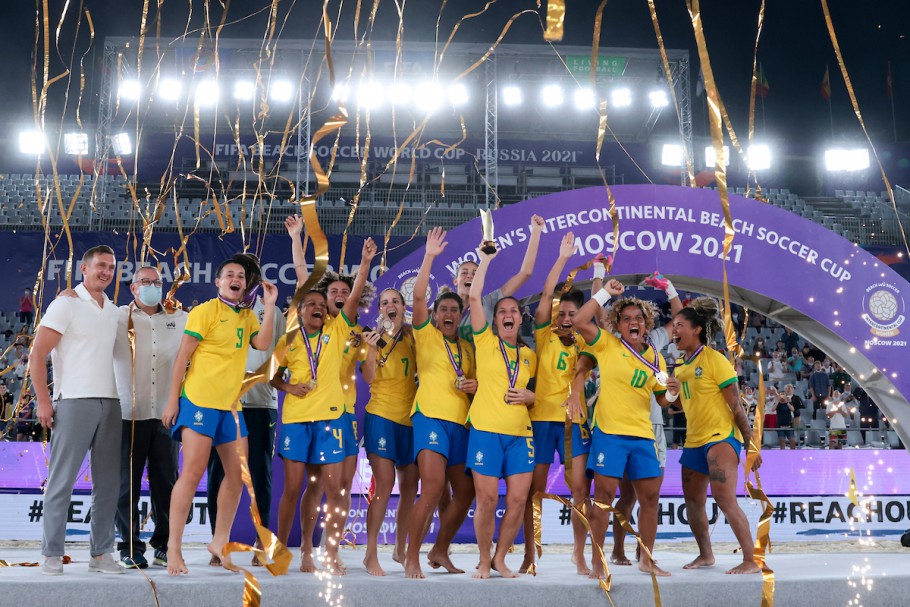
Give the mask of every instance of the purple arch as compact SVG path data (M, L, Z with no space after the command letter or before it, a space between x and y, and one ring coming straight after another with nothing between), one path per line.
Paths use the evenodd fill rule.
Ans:
M782 209L741 196L729 196L736 233L727 267L732 299L791 328L829 354L860 382L890 420L905 444L910 444L910 377L906 297L910 295L910 284L867 251L820 225ZM671 186L629 185L612 187L620 222L619 250L615 253L606 189L597 187L552 194L503 208L493 213L500 253L492 264L488 285L502 284L522 263L532 214L544 216L548 230L542 237L534 275L516 295L524 298L539 293L562 236L572 229L579 249L566 267L578 266L598 253L615 254L614 277L634 285L656 269L671 278L679 289L721 296L723 219L718 192ZM441 285L450 285L456 266L464 259L474 260L481 233L479 218L448 231L446 251L435 261L431 285L434 294ZM424 255L421 248L392 267L376 283L380 289L393 285L408 292Z

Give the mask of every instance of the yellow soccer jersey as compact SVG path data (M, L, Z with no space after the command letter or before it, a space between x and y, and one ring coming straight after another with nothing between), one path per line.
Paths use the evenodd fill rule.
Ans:
M474 334L475 354L475 362L477 370L478 390L469 411L469 423L479 430L515 436L533 436L530 417L526 406L505 404L504 398L509 388L509 382L504 360L500 348L500 340L493 332L488 324L481 331ZM519 370L515 387L524 389L536 373L537 362L535 354L531 348L524 346L517 348L503 342L513 370L517 359Z
M580 335L575 333L575 344L564 345L558 335L551 330L551 325L549 323L535 327L535 340L538 363L535 391L536 397L534 406L528 411L532 421L541 421L564 422L566 418L566 410L563 405L569 394L569 390L575 374L578 357L585 354L586 345Z
M600 391L594 413L594 426L607 434L654 439L654 432L650 417L650 393L661 394L667 390L657 382L653 371L635 357L618 338L606 331L599 330L595 340L587 346L587 351L595 356L600 370ZM653 363L656 352L650 347L640 354L648 361ZM662 356L657 354L658 364L661 370L666 370L666 364Z
M183 392L190 401L200 407L229 411L239 395L246 369L246 359L251 340L258 333L259 324L255 314L250 309L234 309L216 298L194 307L188 315L184 333L198 339L199 343L192 355L189 368L184 379Z
M322 332L307 336L315 356L318 340L322 339L322 347L317 364L317 389L301 398L287 392L284 402L282 420L283 424L337 419L345 412L343 387L339 380L344 360L343 354L350 329L353 325L344 317L343 312L338 314L340 320L324 325ZM289 383L305 383L312 379L309 357L302 335L298 334L288 347L286 367L290 374Z
M706 346L695 358L687 363L681 362L675 368L675 375L681 384L680 398L686 417L687 428L685 448L699 447L711 442L723 440L732 435L742 443L743 438L739 429L735 425L733 413L723 396L722 389L739 381L735 369L723 355L712 348Z
M354 413L357 398L356 379L356 371L357 363L363 361L368 351L362 340L363 327L358 324L351 328L347 338L340 380L341 379L344 396L345 412Z
M410 328L405 327L401 340L396 345L393 338L385 336L386 346L377 352L378 360L386 360L382 367L377 364L373 381L370 386L371 397L365 411L403 425L411 426L410 414L416 392L415 376L417 363L414 336Z
M419 412L427 417L462 424L466 423L470 402L469 395L455 388L456 373L451 363L447 352L443 334L428 320L422 325L414 328L420 383L411 413ZM458 342L448 342L452 355L463 371L466 378L475 379L474 347L466 340L458 337Z

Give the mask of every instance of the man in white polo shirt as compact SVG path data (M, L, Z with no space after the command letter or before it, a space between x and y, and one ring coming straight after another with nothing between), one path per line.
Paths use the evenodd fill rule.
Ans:
M116 275L116 263L113 250L104 244L87 250L80 265L84 281L75 288L77 298L61 297L51 303L40 323L32 349L30 371L36 395L38 419L43 427L53 430L50 443L47 483L44 500L42 555L46 556L42 574L61 575L67 522L72 490L87 452L91 452L92 495L89 572L122 573L123 569L110 555L114 542L114 521L120 482L121 414L113 367L113 353L120 311L104 293ZM54 370L54 389L53 402L49 393L46 358L50 353Z
M154 553L154 565L165 566L169 533L170 496L177 478L179 444L173 440L161 420L168 399L172 369L187 320L187 313L182 310L166 311L161 304L163 284L159 271L153 267L142 267L136 271L130 289L135 301L120 308L121 315L114 352L114 368L122 416L122 426L120 495L117 511L117 528L120 538L117 546L121 562L128 567L146 568L149 563L144 556L146 545L140 538L141 515L138 507L143 469L147 467L154 532L149 541ZM134 347L131 351L128 334L130 319L135 332Z

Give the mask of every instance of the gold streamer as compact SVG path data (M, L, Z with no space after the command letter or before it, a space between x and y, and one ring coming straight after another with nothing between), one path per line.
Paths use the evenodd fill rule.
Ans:
M750 93L748 143L752 146L754 134L755 102L757 88L759 84L758 77L758 65L757 56L758 46L763 26L765 7L765 0L762 0L760 7L755 43L753 53L753 66ZM747 169L751 177L755 178L755 174L751 167L747 165ZM751 181L747 181L747 191L746 195L748 198L750 191ZM760 196L760 188L756 181L756 194Z
M851 467L849 471L850 476L850 480L848 493L848 497L855 507L859 507L858 495L854 469Z
M563 40L564 30L564 22L566 9L565 0L548 0L546 21L547 25L544 35L544 40L557 42Z
M827 0L821 0L823 10L828 31L846 86L854 111L878 165L880 171L894 211L905 249L910 254L907 237L896 206L892 187L883 167L882 163L870 136L861 113L853 86L845 65L842 54L835 32L828 5Z
M755 485L748 479L759 456L763 440L765 407L765 389L760 360L759 362L758 397L751 441L747 447L747 454L744 466L744 473L746 490L752 499L760 501L763 507L756 530L756 538L754 546L754 559L757 565L761 568L763 579L761 607L774 607L775 573L767 565L766 556L771 550L770 528L774 510L774 506L763 491L759 472L755 471Z
M590 523L586 515L584 504L580 505L573 504L571 500L558 495L541 492L537 492L532 499L534 531L534 541L538 555L542 555L542 499L548 499L553 500L574 511L590 534L591 532ZM634 536L640 547L642 552L656 564L652 554L625 516L611 505L596 499L591 499L592 506L613 514L616 520L628 534ZM606 597L614 607L615 605L610 594L612 587L612 577L609 571L608 562L602 547L594 541L592 533L592 546L603 562L605 578L597 580ZM661 607L662 603L656 576L652 569L650 573L652 581L653 595L655 607Z

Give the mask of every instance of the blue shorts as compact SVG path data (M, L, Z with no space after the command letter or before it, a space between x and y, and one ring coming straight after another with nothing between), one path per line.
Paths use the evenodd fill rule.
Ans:
M171 431L171 438L178 441L182 440L181 429L185 427L195 432L212 438L213 446L232 442L237 440L237 425L235 424L232 411L227 411L197 406L184 396L179 399L179 411L177 419ZM240 431L240 436L245 437L249 435L242 412L238 412Z
M535 465L535 449L533 437L517 436L482 431L472 427L469 432L468 449L468 459L465 471L498 478L505 478L513 475L532 472Z
M709 475L710 470L707 458L708 452L712 446L722 443L727 443L731 445L738 460L743 444L731 435L725 439L718 441L711 442L699 447L689 448L684 448L679 461L682 466L690 469L705 475Z
M420 451L427 450L440 454L447 459L447 467L462 465L466 464L466 457L468 446L469 432L465 426L454 422L427 417L418 411L412 417L415 455L419 455Z
M413 428L392 421L377 415L367 412L364 419L364 434L365 448L368 455L373 454L393 461L396 467L401 467L415 463Z
M622 479L626 474L631 481L662 476L663 472L658 459L656 443L653 438L647 438L619 435L607 434L594 427L591 448L586 470L590 478L595 474Z
M339 463L345 459L344 436L349 430L349 425L343 416L336 419L307 422L290 423L282 425L278 447L278 456L288 460L317 465Z
M540 421L533 421L532 426L534 435L535 459L535 464L552 465L555 460L554 454L558 452L560 461L565 465L565 429L564 422ZM572 458L586 455L590 452L591 444L591 436L586 425L572 424Z
M347 421L344 437L344 451L345 457L354 456L358 455L360 449L360 445L357 432L357 422L355 414L346 412L342 415L342 419Z

